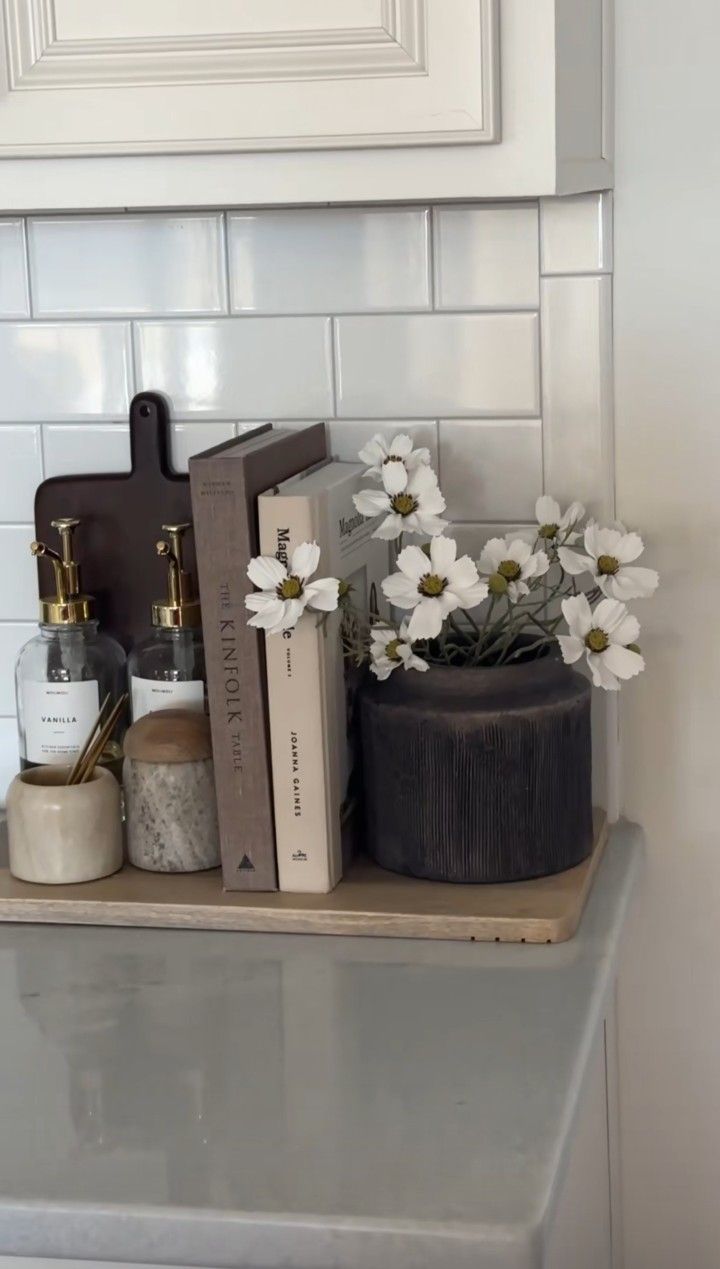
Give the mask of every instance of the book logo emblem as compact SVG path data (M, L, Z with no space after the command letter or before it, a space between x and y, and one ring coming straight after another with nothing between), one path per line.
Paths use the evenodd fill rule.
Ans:
M255 871L255 867L249 858L247 854L244 854L238 866L238 871Z

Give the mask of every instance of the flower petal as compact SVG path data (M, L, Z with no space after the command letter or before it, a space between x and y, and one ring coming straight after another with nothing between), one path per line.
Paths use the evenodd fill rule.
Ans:
M448 526L448 521L434 514L427 514L423 512L417 512L406 519L405 526L408 531L435 537L443 533Z
M563 616L568 625L571 635L584 639L593 624L593 616L586 595L582 594L577 596L570 597L562 601L561 608Z
M438 483L436 474L430 466L423 464L413 470L410 474L408 484L408 491L415 496L426 494L437 487Z
M381 584L382 591L385 596L393 605L407 609L415 607L420 601L421 597L416 583L398 571L383 580Z
M321 578L316 580L305 587L304 593L307 604L316 610L329 612L334 610L338 607L339 595L339 580L334 578Z
M390 676L394 669L398 668L400 662L391 661L388 657L383 659L373 661L370 666L370 671L376 676L379 681L385 681Z
M522 566L528 563L533 553L532 546L524 539L513 535L512 540L507 539L507 552L505 557L515 561Z
M407 434L400 433L393 438L388 448L388 454L403 459L407 458L413 448L413 442L411 437Z
M621 567L618 573L606 580L611 584L607 589L603 588L606 594L611 594L624 602L634 598L646 598L653 594L659 583L659 575L655 570L631 565Z
M397 569L408 578L417 583L419 579L431 571L430 561L425 553L419 546L409 545L400 552L396 562Z
M535 513L538 524L542 526L547 524L552 525L559 525L561 520L561 510L559 505L555 499L547 495L538 498L535 505Z
M457 549L457 544L454 539L442 536L435 536L430 544L430 558L432 565L432 571L443 577L447 577L456 559Z
M604 663L603 659L605 654L595 654L588 651L587 658L587 662L590 669L594 686L603 688L604 690L615 691L619 690L620 685L618 680Z
M563 660L567 664L572 664L578 661L582 656L585 649L584 641L580 638L574 635L565 636L559 635L557 638Z
M408 482L408 472L403 462L393 460L384 462L381 469L381 477L384 489L391 495L395 495L402 492L406 489Z
M458 605L461 609L466 610L476 607L488 597L489 591L488 585L485 582L479 581L473 585L460 588L456 586L452 586L452 592L457 597Z
M480 572L487 574L491 574L497 571L497 567L506 556L506 539L497 537L488 540L482 550L478 565Z
M611 634L627 615L627 610L623 603L607 597L597 605L592 614L593 625L597 626L608 634Z
M479 579L477 566L467 554L459 558L445 573L449 584L455 591L476 585Z
M365 517L373 517L379 514L390 510L390 496L383 490L364 489L353 495L353 501L357 510Z
M290 572L304 581L316 571L320 558L320 546L315 542L304 542L295 548L292 554Z
M630 679L640 673L645 667L645 662L642 655L618 644L612 643L603 654L605 666L618 678L622 680Z
M635 533L626 533L617 543L613 553L616 559L622 564L627 564L632 562L638 558L642 554L644 547L643 541L639 534Z
M627 613L610 634L611 642L626 646L631 643L637 643L640 635L640 624L637 618L632 614Z
M595 562L593 558L587 555L577 552L566 547L558 547L558 558L562 567L568 575L576 576L586 572L594 572L595 568Z
M247 569L247 576L260 590L273 590L287 578L287 570L274 556L259 556L250 560Z
M385 439L382 434L376 433L359 451L358 456L360 461L374 468L380 466L384 460L387 454L387 445Z
M566 529L575 525L585 517L585 507L580 501L573 501L568 508L562 515L560 521L560 527Z
M372 534L373 538L384 540L395 540L400 536L406 527L403 522L403 517L396 513L390 512L374 530Z
M413 640L434 638L440 633L444 617L442 605L434 598L422 598L414 609L408 625L408 629L410 636Z

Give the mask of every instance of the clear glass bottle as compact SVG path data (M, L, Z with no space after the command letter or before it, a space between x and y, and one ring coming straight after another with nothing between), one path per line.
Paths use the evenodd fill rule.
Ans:
M49 559L54 569L55 595L41 596L39 633L21 648L16 665L16 693L21 770L40 765L72 764L84 743L107 695L112 706L124 690L125 653L118 642L98 630L93 597L81 593L79 567L73 555L73 534L80 521L68 517L51 522L61 538L61 554L36 541L31 545L33 555ZM121 779L123 721L119 723L100 760Z
M134 647L129 656L127 668L133 722L155 710L174 708L205 710L207 694L200 603L191 573L183 568L183 536L192 526L188 523L161 526L171 540L157 542L157 553L168 562L167 596L152 605L152 633Z

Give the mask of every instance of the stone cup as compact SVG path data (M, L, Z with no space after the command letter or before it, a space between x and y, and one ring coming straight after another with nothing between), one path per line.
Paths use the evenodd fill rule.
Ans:
M11 783L7 797L7 814L10 872L19 880L50 885L70 884L94 880L114 873L123 866L123 852L120 786L109 770L98 766L85 784L65 785L70 768L65 766L38 766L19 773Z

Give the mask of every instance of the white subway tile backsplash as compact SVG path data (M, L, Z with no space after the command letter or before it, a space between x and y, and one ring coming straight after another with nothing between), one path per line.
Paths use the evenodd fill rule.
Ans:
M40 430L36 426L22 425L14 426L0 425L0 521L15 523L33 520L35 491L43 476Z
M1 219L0 224L0 317L25 317L30 315L29 293L27 276L24 226L22 220Z
M15 717L0 718L0 805L4 804L5 794L7 787L19 768L17 725Z
M608 272L612 271L612 193L603 192L541 199L541 273L546 274Z
M0 525L0 558L3 562L3 580L0 589L0 621L22 622L36 620L38 611L37 582L37 565L30 552L30 546L35 536L33 524L18 525Z
M358 452L372 437L379 433L389 440L400 433L405 433L411 436L416 447L425 447L429 449L433 467L437 472L438 464L438 447L437 426L436 422L405 420L374 420L370 421L338 420L331 422L329 426L330 443L332 456L339 461L359 462Z
M237 434L235 424L231 422L219 422L204 421L198 422L171 423L170 459L173 470L183 473L187 472L189 458L202 451L232 438Z
M40 317L221 313L227 310L222 216L218 215L161 215L40 218L29 222L29 251L34 311Z
M45 425L43 429L43 441L46 476L75 475L90 473L112 473L129 472L131 468L129 424L82 424L78 425Z
M519 537L534 543L536 536L536 525L530 522L526 523L515 522L511 524L506 522L484 523L461 523L453 523L452 534L458 545L458 554L468 554L473 560L478 561L485 543L494 537Z
M435 304L438 309L537 308L539 303L538 228L538 209L536 203L520 206L441 207L434 210L434 246Z
M330 319L317 317L246 318L199 322L139 322L137 326L136 360L139 389L162 391L170 398L173 414L182 418L195 415L220 419L321 417L333 411Z
M18 654L25 643L37 633L37 625L32 623L0 623L0 714L5 715L13 714L16 708L15 699L14 669ZM0 766L3 761L0 756Z
M428 262L429 213L427 209L353 208L247 212L228 216L229 253L232 309L236 312L277 313L324 313L394 309L421 309L429 307Z
M131 390L130 326L125 323L100 323L78 322L66 324L44 322L26 323L2 322L0 328L0 421L59 421L98 418L112 419L127 415Z
M611 345L611 278L607 276L544 278L542 284L543 405L545 489L563 504L579 498L593 514L607 517L613 514L612 350Z
M447 515L454 520L524 520L533 518L536 499L542 492L542 425L540 418L532 420L441 420L439 426L442 487L447 503Z
M336 360L337 412L340 417L386 417L532 415L539 413L538 317L533 313L447 314L336 318Z
M477 558L487 538L512 531L532 535L535 500L542 487L565 503L579 496L597 516L613 515L611 327L612 195L604 193L514 203L152 214L0 218L0 559L0 798L18 764L11 663L37 619L37 566L30 556L34 490L44 475L129 470L129 400L137 389L164 391L172 404L171 463L184 472L190 455L263 421L294 428L325 418L332 454L350 462L370 436L405 431L430 449L460 548Z

